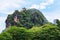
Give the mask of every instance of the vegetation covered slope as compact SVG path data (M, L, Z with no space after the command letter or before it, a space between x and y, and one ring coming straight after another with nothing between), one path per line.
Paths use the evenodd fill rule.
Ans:
M13 26L8 28L2 33L0 35L0 40L60 40L60 28L53 24L49 23L50 24L46 24L40 27L37 26L36 28L35 26L30 29L27 29L23 27L17 27Z
M0 34L0 40L60 40L60 21L57 19L55 20L56 24L48 23L48 22L41 12L39 10L35 9L30 9L26 10L25 7L23 10L19 12L17 9L13 14L9 15L8 16L6 22L6 27L9 27L7 28L6 29L6 30ZM31 29L27 29L28 28L29 28ZM31 28L31 27L32 27L33 28Z
M27 9L26 11L25 7L23 10L19 12L17 9L13 14L9 15L8 16L6 22L6 27L12 26L16 26L18 27L21 26L19 27L31 28L33 26L39 25L40 26L49 22L47 20L44 16L39 10L35 9Z

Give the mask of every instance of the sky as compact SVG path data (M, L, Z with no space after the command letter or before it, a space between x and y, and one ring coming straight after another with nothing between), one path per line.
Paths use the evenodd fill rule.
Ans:
M60 0L0 0L0 32L5 29L5 21L8 15L13 13L15 10L20 10L18 11L22 10L23 7L26 7L28 9L34 8L40 10L47 19L49 22L53 22L54 19L60 19Z

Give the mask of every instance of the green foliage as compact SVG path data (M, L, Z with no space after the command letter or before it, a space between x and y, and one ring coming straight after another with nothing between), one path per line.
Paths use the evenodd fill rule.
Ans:
M30 34L32 33L28 32L29 31L25 28L21 27L16 27L15 26L8 28L6 31L6 32L11 34L13 40L31 40L32 35Z
M56 19L55 18L56 22L56 24L59 28L60 26L60 20Z
M34 26L33 28L29 29L27 29L23 27L17 27L13 26L6 29L5 32L4 31L1 35L0 33L0 40L60 40L60 28L55 25L51 23L47 24L46 24L40 27Z
M59 36L60 38L60 30L56 25L52 24L48 24L44 25L42 27L38 28L39 27L31 29L32 30L34 30L34 34L35 34L33 38L33 40L60 40ZM37 29L37 30L36 31L36 29Z
M39 10L35 9L29 9L27 10L18 12L20 11L16 10L13 14L9 15L8 16L6 22L6 24L8 27L10 22L11 26L15 26L28 28L32 28L32 26L40 25L40 26L49 22L47 20L44 16ZM18 20L18 22L15 22L14 19L16 16Z
M0 40L13 40L11 35L9 34L11 33L5 32L1 34L0 35Z

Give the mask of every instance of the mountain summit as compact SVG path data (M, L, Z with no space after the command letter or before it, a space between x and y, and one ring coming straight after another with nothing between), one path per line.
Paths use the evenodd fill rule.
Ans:
M49 22L47 20L44 16L39 10L35 9L29 9L23 8L22 11L14 10L16 11L12 14L8 15L8 16L5 22L6 22L6 27L13 26L21 27L30 28L33 26L41 26Z

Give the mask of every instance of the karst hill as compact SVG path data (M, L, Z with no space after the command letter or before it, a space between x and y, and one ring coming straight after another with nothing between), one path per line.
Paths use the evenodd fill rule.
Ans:
M9 14L5 22L6 22L6 27L13 26L21 27L30 28L34 26L41 26L47 23L48 23L47 19L46 19L42 13L43 12L38 11L40 10L34 9L29 9L23 8L21 11L15 10L16 11L12 13L14 14Z

